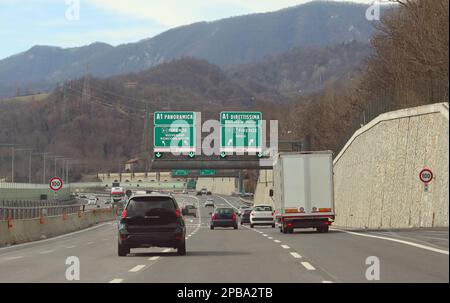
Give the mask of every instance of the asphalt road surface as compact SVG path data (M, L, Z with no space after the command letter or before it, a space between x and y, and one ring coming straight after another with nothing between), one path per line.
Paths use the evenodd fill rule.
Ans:
M72 255L80 260L80 282L120 283L133 282L180 282L184 283L207 282L261 282L325 283L354 282L449 282L448 230L416 230L389 232L345 231L332 229L327 235L310 230L301 230L292 234L282 234L277 228L240 226L238 230L230 229L209 229L209 214L213 209L202 206L207 197L201 196L176 195L180 204L184 201L199 205L200 217L185 217L187 228L187 256L177 256L175 249L152 248L148 249L133 249L127 257L117 257L117 229L116 222L101 224L85 230L51 239L4 248L0 248L0 282L78 282L66 280L66 259ZM367 259L372 260L379 260L380 270L380 280L367 280L366 273L373 263L366 264ZM240 204L238 198L212 195L217 205L239 208Z

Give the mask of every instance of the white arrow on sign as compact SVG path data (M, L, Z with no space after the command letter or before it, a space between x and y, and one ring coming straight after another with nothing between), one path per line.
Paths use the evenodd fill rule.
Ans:
M233 143L233 139L229 139L228 144L226 145L231 146Z
M249 144L249 146L253 144L251 143L254 143L254 139L250 139Z

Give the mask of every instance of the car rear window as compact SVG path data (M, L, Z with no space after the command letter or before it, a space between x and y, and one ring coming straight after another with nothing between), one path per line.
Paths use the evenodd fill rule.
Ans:
M219 208L218 210L217 208L215 212L220 215L225 214L230 214L234 213L234 209L230 208Z
M272 207L270 206L258 206L253 210L258 211L272 211Z
M143 216L148 215L152 213L159 212L173 212L177 209L175 201L169 197L137 197L130 200L127 209L127 213L129 217L138 216Z

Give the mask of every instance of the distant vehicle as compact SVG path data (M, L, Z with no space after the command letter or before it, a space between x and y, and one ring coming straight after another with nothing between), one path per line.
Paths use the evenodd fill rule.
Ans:
M202 196L203 195L207 195L208 191L207 192L207 188L202 188L201 191Z
M212 214L211 215L210 225L210 229L213 229L217 227L233 227L234 229L238 229L237 216L234 209L229 207L227 208L216 208Z
M274 229L275 227L274 212L272 206L268 205L255 205L252 210L250 214L250 227L252 228L256 225L271 225Z
M212 199L207 199L204 205L206 207L214 207L215 205L214 200Z
M238 215L241 216L245 210L249 210L253 209L249 206L246 206L244 205L240 207L238 211Z
M117 203L125 200L126 194L123 187L112 187L110 196L111 198L111 202L113 203Z
M207 191L206 194L207 195L212 195L211 191Z
M93 197L89 197L88 201L88 205L97 205L97 198L92 196Z
M326 151L322 152L294 153L278 153L274 168L274 176L281 176L274 179L274 189L269 193L273 196L276 210L276 221L282 233L292 233L295 228L316 228L318 232L328 232L330 226L335 219L333 189L333 174L332 151Z
M196 195L199 196L203 195L202 194L202 192L201 191L197 191Z
M240 224L242 225L246 223L250 223L250 215L252 211L252 209L246 209L241 213L240 220Z
M156 194L152 194L143 196L133 196L127 203L122 213L118 226L118 256L126 256L132 248L167 247L176 248L178 255L186 255L186 244L185 240L186 230L185 223L176 200L171 196L163 194Z
M182 214L186 216L190 216L197 217L197 209L194 205L190 204L187 204L182 207Z
M82 193L79 197L79 198L86 199L87 199L87 196L83 194Z

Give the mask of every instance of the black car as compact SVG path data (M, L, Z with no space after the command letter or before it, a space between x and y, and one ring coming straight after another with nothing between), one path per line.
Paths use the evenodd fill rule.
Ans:
M147 195L131 197L124 209L119 223L118 252L118 256L125 256L129 253L131 248L166 247L176 248L178 255L186 255L186 245L185 238L186 230L185 223L180 210L176 201L172 196L160 194Z
M216 208L212 214L211 215L210 225L210 229L214 229L216 227L232 227L236 230L238 228L237 217L235 210L232 208Z
M241 218L240 222L242 226L245 223L250 223L250 215L252 211L252 209L244 209L241 214Z

